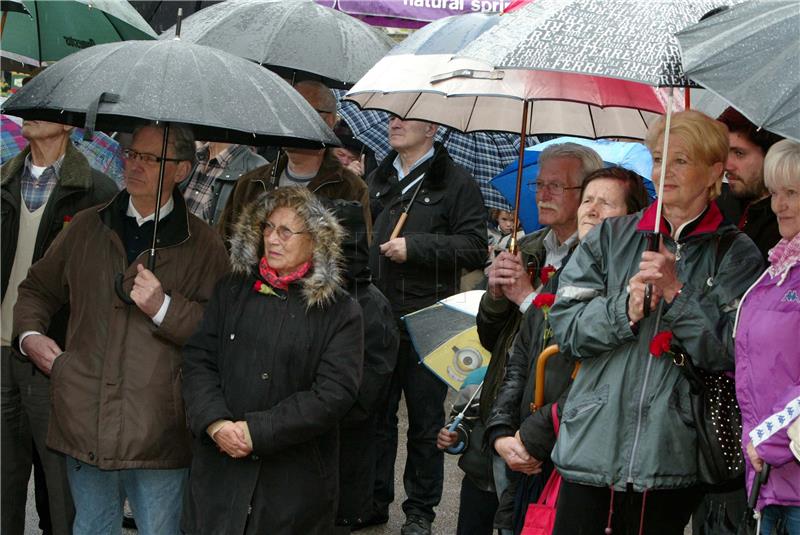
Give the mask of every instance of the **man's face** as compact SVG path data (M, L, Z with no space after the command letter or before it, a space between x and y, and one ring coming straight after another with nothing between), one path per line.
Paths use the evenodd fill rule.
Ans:
M134 199L153 199L153 207L155 203L160 166L160 162L146 162L138 158L126 159L124 161L124 175L126 182L126 189ZM138 153L160 157L163 140L163 128L145 127L136 132L129 148ZM164 161L165 166L162 196L170 195L176 183L184 179L190 169L190 165L188 161L175 162L171 161ZM168 143L167 158L175 158L174 144Z
M389 138L389 142L393 149L399 152L400 151L418 148L432 141L436 128L433 124L427 122L412 120L404 121L397 117L392 117L389 122L388 128Z
M547 159L541 166L537 177L536 198L540 224L553 227L575 225L577 221L577 211L580 201L580 184L575 177L579 176L582 167L579 159L571 157L559 157Z
M315 109L323 121L332 130L336 122L336 111L335 106L331 107L324 104L324 99L319 93L318 89L313 87L300 84L295 87L296 91L301 94L311 107ZM308 149L286 148L285 151L289 156L298 156L308 154L313 154L315 155L319 153L319 149Z
M39 141L43 141L47 139L69 136L72 127L66 125L44 121L32 120L24 120L22 127L22 134L24 138L33 143Z
M729 153L725 165L725 169L731 191L735 197L742 199L758 199L768 194L764 184L763 173L764 154L759 146L749 141L746 137L739 133L734 132L729 134Z

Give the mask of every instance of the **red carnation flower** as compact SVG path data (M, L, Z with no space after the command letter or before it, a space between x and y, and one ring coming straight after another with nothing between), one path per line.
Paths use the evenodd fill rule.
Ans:
M555 294L549 293L539 293L534 299L533 304L538 308L542 308L546 307L548 309L554 304L555 298Z
M66 223L70 223L73 218L73 216L69 215L65 215L63 218L63 222Z
M661 357L665 352L669 353L670 351L673 335L672 331L661 331L655 335L650 344L650 353L655 357Z
M256 292L260 292L263 285L263 282L259 280L256 280L254 284L253 288Z
M553 265L545 265L541 270L540 274L540 278L542 285L546 284L557 270Z

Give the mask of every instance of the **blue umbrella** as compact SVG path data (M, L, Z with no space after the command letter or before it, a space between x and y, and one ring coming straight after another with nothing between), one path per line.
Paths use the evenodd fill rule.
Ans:
M523 184L520 195L520 220L525 231L529 233L542 227L539 223L535 197L536 193L535 181L539 171L538 156L547 147L554 144L570 142L588 147L596 151L607 165L618 165L635 172L644 178L644 184L651 197L655 198L654 186L650 178L653 162L649 151L642 143L619 142L604 140L593 140L571 137L562 137L538 144L525 150L523 170ZM491 186L502 193L509 203L514 203L518 163L514 161L491 181Z

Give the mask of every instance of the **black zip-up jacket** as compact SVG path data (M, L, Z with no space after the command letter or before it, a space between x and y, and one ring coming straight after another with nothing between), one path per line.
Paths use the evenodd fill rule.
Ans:
M111 178L91 167L86 159L72 144L68 143L56 186L48 198L38 230L32 259L34 263L43 256L49 246L75 213L89 207L107 202L118 192L117 187ZM0 167L2 206L0 220L2 246L1 273L2 284L1 289L3 299L8 287L11 270L15 259L19 229L21 194L21 181L25 160L30 153L30 147L26 147L23 151ZM68 315L68 307L64 307L53 317L48 335L63 347Z

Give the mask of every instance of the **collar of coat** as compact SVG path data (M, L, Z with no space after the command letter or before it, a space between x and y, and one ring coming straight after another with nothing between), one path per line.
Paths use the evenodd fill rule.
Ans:
M680 241L689 237L716 232L723 223L724 218L716 203L711 201L701 216L690 222L686 228L681 232ZM653 202L644 212L637 226L637 230L644 232L653 232L655 225L657 203ZM662 214L659 231L666 236L672 236L672 229L665 217Z
M334 215L319 202L300 207L297 211L300 217L306 224L314 240L314 249L312 255L312 269L300 282L304 299L308 308L325 305L332 301L337 293L342 292L341 286L343 279L342 267L344 260L341 245L344 232ZM272 196L263 192L255 201L246 205L234 226L230 240L230 261L233 272L248 275L254 275L263 250L263 239L262 224L275 208Z
M186 207L185 201L177 186L172 193L174 207L168 218L160 220L158 228L157 249L178 245L191 237L189 226L189 219L190 215ZM97 210L102 223L122 236L130 195L126 190L122 190L110 201Z
M446 149L440 142L435 142L434 147L435 151L430 163L422 163L429 166L425 174L425 186L433 190L440 190L446 188L447 173L447 167L453 163L453 162ZM374 176L380 180L386 182L389 176L396 175L396 171L392 165L398 153L393 149L384 159L379 166L374 172Z
M87 160L79 150L75 148L70 139L67 143L63 162L59 172L58 184L62 187L71 188L90 189L92 182L91 168ZM1 167L2 180L0 184L5 187L13 180L17 179L24 165L25 160L30 153L30 146L27 147Z

